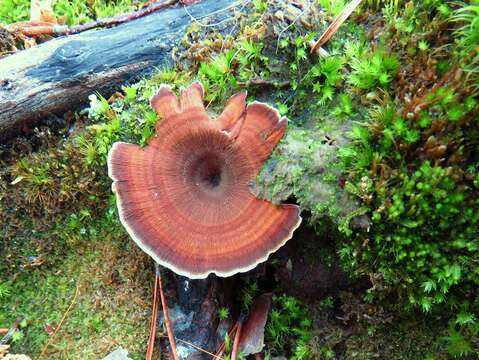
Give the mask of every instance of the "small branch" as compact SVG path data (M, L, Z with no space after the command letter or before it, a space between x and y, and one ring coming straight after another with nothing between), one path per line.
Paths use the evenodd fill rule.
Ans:
M62 326L66 318L74 304L78 296L80 287L79 285L79 281L77 280L76 288L74 296L69 306L63 315L60 322L53 333L50 337L48 341L43 348L38 358L39 359L43 358L43 357L46 352L48 347L55 336L58 333Z
M153 354L154 346L156 335L157 322L158 310L158 297L157 299L159 281L158 272L158 266L155 262L155 267L156 269L154 286L153 291L152 314L151 318L150 333L146 355L146 360L151 360Z
M99 27L109 27L131 21L148 15L174 5L179 2L177 0L167 0L160 3L156 2L135 12L127 13L116 16L104 18L85 24L79 25L69 28L68 26L45 22L23 22L13 23L6 28L11 31L17 31L27 36L36 37L44 35L68 35L77 34L84 31Z
M224 353L225 349L225 342L223 342L218 349L218 350L216 353L216 357L222 357ZM228 337L231 338L236 331L238 327L238 321L230 330L228 333Z
M222 360L223 358L212 353L188 341L177 338L176 340L185 344L197 350L213 357L219 360ZM163 335L163 337L167 337L168 336Z
M157 273L158 279L162 306L164 317L164 321L166 328L173 358L175 360L179 360L177 352L176 344L169 316L168 306L167 305L163 290L163 286L162 282L161 271L157 264Z
M237 323L238 324L236 332L231 355L231 360L236 360L238 353L239 344L240 342L242 325L244 320L244 316L241 314L239 319Z
M69 32L69 28L65 25L61 25L54 23L35 21L36 22L17 22L7 26L7 29L12 32L20 33L23 35L31 37L37 37L45 35L51 35L49 36L59 35L63 35Z
M177 0L167 0L160 3L156 2L150 5L135 12L123 14L118 16L111 17L98 20L87 24L81 25L76 26L70 29L67 34L74 34L98 27L108 27L131 21L139 18L143 17L152 13L174 5L179 2Z

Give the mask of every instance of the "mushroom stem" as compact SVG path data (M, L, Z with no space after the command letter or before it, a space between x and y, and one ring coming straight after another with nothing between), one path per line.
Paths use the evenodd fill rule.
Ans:
M151 360L153 354L154 346L156 335L157 320L158 308L158 300L157 296L158 292L158 284L159 282L158 271L156 271L153 293L152 313L150 331L150 335L148 343L147 351L146 356L146 360Z
M169 316L168 308L164 294L161 273L161 271L158 264L156 264L156 271L159 285L161 302L164 316L164 320L171 349L172 355L174 360L179 360L177 353L176 343L173 332Z

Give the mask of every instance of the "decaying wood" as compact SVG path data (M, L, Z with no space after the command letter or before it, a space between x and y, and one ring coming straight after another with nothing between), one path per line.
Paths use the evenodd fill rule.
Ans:
M11 133L33 124L36 120L71 110L76 110L85 105L89 95L97 91L107 95L124 83L149 74L156 68L167 67L171 62L171 49L181 41L188 25L193 21L232 7L231 0L204 0L196 4L188 6L188 11L180 4L135 20L124 23L112 28L97 30L90 30L77 34L54 39L35 47L20 52L0 60L0 140L5 138ZM222 12L221 16L228 17L228 12Z
M168 299L169 305L169 317L176 342L178 358L192 360L222 358L222 353L219 356L217 350L224 341L226 333L233 339L232 324L232 316L225 319L219 319L219 310L222 306L233 310L232 283L231 279L225 279L213 277L193 280L180 276L164 271L163 277L166 281L165 295ZM165 317L163 311L159 319L160 329L164 329ZM167 336L163 332L162 337ZM222 346L224 351L224 343Z

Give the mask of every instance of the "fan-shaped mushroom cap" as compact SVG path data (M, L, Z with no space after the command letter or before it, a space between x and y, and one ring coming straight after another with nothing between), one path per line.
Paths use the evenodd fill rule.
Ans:
M284 134L287 118L280 119L278 111L263 103L255 102L245 106L246 93L239 93L230 99L221 115L215 121L209 118L203 104L203 88L199 82L195 82L188 88L182 91L179 100L168 86L162 85L159 91L150 101L159 116L155 136L146 147L119 142L115 143L109 152L108 163L109 175L114 181L112 187L117 196L117 201L121 222L138 245L159 263L182 275L192 278L203 278L212 273L222 276L229 276L252 269L285 243L301 222L299 206L293 205L277 205L255 198L248 185Z

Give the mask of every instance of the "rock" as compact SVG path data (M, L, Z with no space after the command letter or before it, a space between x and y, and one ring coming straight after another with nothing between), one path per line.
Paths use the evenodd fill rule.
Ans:
M31 358L29 356L21 354L8 354L2 359L5 360L31 360Z
M128 351L120 347L115 350L104 358L101 360L133 360L129 357L128 356Z

